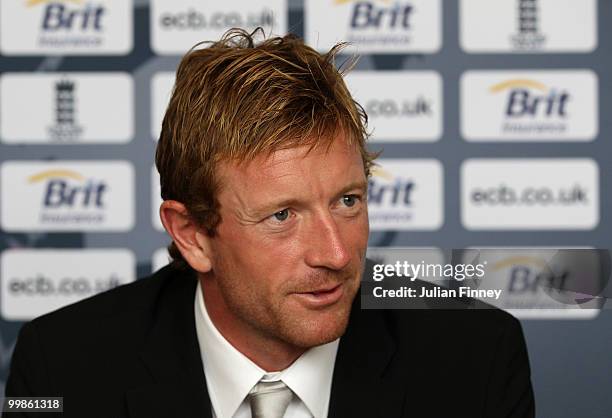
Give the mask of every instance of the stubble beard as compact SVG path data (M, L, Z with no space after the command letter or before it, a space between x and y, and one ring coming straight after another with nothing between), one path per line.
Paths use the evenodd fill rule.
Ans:
M228 307L234 317L263 337L259 340L272 344L279 344L296 348L306 349L333 341L343 335L347 326L353 300L359 287L360 277L360 272L353 271L349 276L346 272L335 272L331 275L345 277L339 281L343 282L344 292L341 299L334 305L318 310L310 310L303 307L289 294L283 294L278 298L271 299L265 295L261 295L251 291L245 291L245 286L238 286L236 282L226 282L220 279L217 283ZM264 301L272 303L262 303Z

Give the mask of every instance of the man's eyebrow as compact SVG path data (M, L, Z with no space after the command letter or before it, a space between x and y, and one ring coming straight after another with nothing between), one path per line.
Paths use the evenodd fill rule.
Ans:
M356 181L352 182L343 188L341 190L339 194L343 194L351 190L359 190L364 192L368 189L368 185L367 181L363 180L358 180L360 181Z
M296 207L304 204L304 201L296 198L287 198L269 202L255 208L249 210L250 215L256 217L268 215L278 210L282 210L288 207ZM358 190L364 193L367 189L367 181L359 180L350 183L342 188L339 192L335 194L335 198L339 197L352 190Z

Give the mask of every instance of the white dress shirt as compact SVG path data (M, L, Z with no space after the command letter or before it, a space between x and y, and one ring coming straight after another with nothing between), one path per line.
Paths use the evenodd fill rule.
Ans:
M239 351L226 340L214 325L207 312L200 284L198 281L195 298L195 320L197 336L205 372L207 387L212 406L213 418L250 418L251 414L249 401L247 396L253 386L261 380L268 381L282 380L295 394L285 413L284 418L327 418L332 382L333 370L338 347L339 339L326 344L309 349L287 368L282 371L267 373Z

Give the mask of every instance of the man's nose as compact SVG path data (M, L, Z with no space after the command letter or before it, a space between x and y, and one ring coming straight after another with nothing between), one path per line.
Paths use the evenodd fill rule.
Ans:
M322 215L317 214L314 218L315 220L310 226L307 240L306 263L312 267L324 267L335 270L341 270L349 264L350 260L350 254L347 246L344 240L337 222L329 212Z

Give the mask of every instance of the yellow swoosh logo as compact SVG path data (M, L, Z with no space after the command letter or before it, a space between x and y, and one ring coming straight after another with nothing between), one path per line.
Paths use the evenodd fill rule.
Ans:
M76 172L69 170L56 169L54 170L49 170L33 175L28 178L28 182L32 183L41 181L48 178L64 177L71 178L75 180L83 180L84 178L83 176Z
M78 4L82 4L82 0L27 0L26 5L28 7L37 5L51 2L52 1L55 3L60 2L64 2Z
M393 178L392 174L391 174L387 171L386 171L379 167L372 167L371 171L372 175L378 177L382 178L386 180L392 180Z
M510 267L518 264L521 265L534 265L542 269L548 268L546 262L540 258L533 257L527 256L517 256L511 257L500 261L494 264L492 270L495 271L508 267Z
M545 85L539 82L533 80L527 79L512 79L494 85L488 90L492 93L496 93L503 90L511 88L522 87L528 87L540 90L545 92L549 89Z

